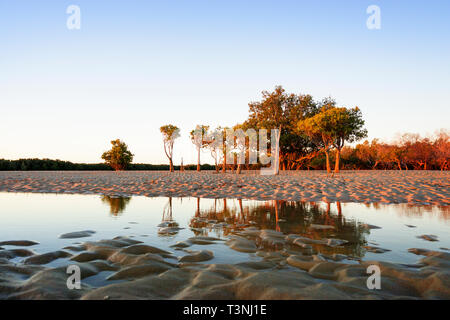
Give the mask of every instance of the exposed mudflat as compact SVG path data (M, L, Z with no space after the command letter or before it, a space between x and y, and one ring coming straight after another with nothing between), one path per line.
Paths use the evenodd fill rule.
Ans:
M86 242L56 251L38 255L29 249L15 248L0 250L0 299L450 299L450 253L416 248L411 248L410 252L418 255L417 264L407 265L376 261L365 261L343 254L318 254L312 249L317 245L334 247L346 244L345 240L313 239L294 234L287 235L273 230L261 230L255 227L246 227L225 239L203 236L193 237L173 245L173 251L163 250L128 237L117 237L113 239ZM218 243L240 252L254 253L261 259L233 264L208 264L215 252L207 249L209 245ZM77 264L81 270L81 290L67 288L67 265ZM381 271L381 290L367 288L368 273L367 268L371 265L378 265ZM63 259L58 267L44 266L57 259ZM188 250L191 245L202 243L203 250Z
M238 175L232 173L194 172L157 172L153 171L97 172L69 171L57 172L44 172L0 172L0 191L15 192L64 193L97 194L124 196L138 195L151 196L164 196L183 197L188 196L204 198L237 198L261 200L318 201L332 202L401 203L450 205L450 173L437 171L347 171L331 176L322 171L308 171L282 172L277 176L262 176L257 172L248 172Z

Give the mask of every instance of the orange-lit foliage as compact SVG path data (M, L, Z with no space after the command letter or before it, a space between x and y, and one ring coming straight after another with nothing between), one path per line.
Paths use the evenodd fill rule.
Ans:
M353 148L349 147L345 148L342 153L343 162L346 169L379 169L418 170L448 170L450 162L450 136L447 130L442 129L432 137L422 137L417 134L402 134L399 139L391 143L383 143L376 139L372 140L371 142L367 141L357 145Z

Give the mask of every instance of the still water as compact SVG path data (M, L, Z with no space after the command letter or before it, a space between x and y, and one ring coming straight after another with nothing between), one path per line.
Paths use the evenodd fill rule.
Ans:
M403 263L416 263L419 257L408 252L408 248L423 248L435 250L447 250L450 245L450 207L418 206L403 204L388 205L345 203L316 203L273 201L260 201L235 199L153 198L141 197L121 198L93 195L75 195L20 193L0 193L0 241L13 240L33 240L40 243L30 248L37 253L44 253L82 242L113 238L117 236L128 236L150 245L176 253L170 246L196 235L207 235L225 239L230 235L250 226L275 230L288 234L298 234L312 239L333 238L347 240L346 244L333 248L323 245L313 245L314 252L324 254L341 253L357 259L387 261ZM223 242L208 245L207 249L213 251L215 258L206 263L235 263L261 259L257 254L238 252L231 249ZM89 237L77 239L60 239L60 234L91 229L96 232ZM161 222L176 222L181 229L170 233L162 233ZM368 245L390 250L384 253L374 253L367 250ZM439 241L428 241L417 237L423 235L435 235ZM327 225L331 228L314 229L311 225ZM263 246L260 250L280 250L280 248ZM56 260L48 265L55 266L63 262ZM205 249L205 246L195 245L191 249Z

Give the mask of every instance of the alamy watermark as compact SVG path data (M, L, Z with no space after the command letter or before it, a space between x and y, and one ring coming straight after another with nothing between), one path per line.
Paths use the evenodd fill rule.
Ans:
M367 7L366 12L369 16L366 21L366 25L369 30L377 30L381 29L381 10L379 6L375 5L371 5Z
M381 271L379 266L377 265L369 265L366 270L367 274L371 274L368 278L366 282L367 288L371 290L375 289L380 290L381 288Z
M66 284L68 289L70 290L77 289L77 290L81 289L81 271L79 266L77 265L69 265L67 268L66 273L71 275L67 278Z
M194 131L194 140L199 141L204 141L210 149L220 150L227 165L239 165L252 164L271 165L268 167L263 167L260 171L261 175L272 175L278 173L279 161L279 154L280 150L279 146L280 134L280 129L272 129L268 138L268 130L264 129L257 130L253 129L243 130L224 129L226 130L217 130L211 133L204 133L200 130ZM267 149L270 143L270 151Z
M81 30L81 10L79 6L72 4L67 7L66 12L69 15L66 21L66 25L69 30ZM366 21L366 25L369 30L381 30L381 10L379 6L375 5L371 5L367 7L366 12L369 16Z
M69 15L66 21L66 25L69 30L80 30L81 28L81 11L79 6L75 5L69 5L66 10L66 13L69 14Z

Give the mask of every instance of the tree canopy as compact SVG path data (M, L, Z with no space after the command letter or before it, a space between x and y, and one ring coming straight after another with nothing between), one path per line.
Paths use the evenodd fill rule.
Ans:
M134 155L128 150L128 146L123 142L119 139L111 141L112 148L108 151L104 152L101 157L105 162L107 164L117 171L126 169L127 165L128 165L132 162Z
M196 146L198 154L197 165L197 171L200 171L200 152L202 148L206 148L208 145L208 134L209 126L205 125L197 125L194 130L190 131L190 136L192 143Z
M351 143L359 140L367 136L367 131L364 127L364 121L360 109L357 107L348 109L346 108L340 108L327 104L322 107L321 111L312 117L298 122L298 130L303 132L315 141L320 141L321 145L327 156L327 170L330 171L328 159L328 151L332 145L336 150L335 172L339 172L339 167L340 153L346 141Z

